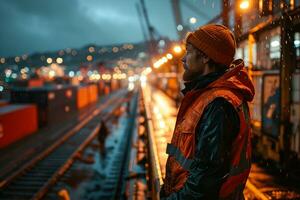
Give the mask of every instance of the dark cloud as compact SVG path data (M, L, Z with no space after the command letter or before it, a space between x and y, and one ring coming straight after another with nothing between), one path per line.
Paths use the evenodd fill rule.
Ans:
M44 51L55 50L70 47L80 47L87 44L94 43L101 45L130 42L137 42L143 40L142 34L135 5L138 0L0 0L0 56L19 55L26 53L31 53L37 51ZM171 8L170 0L145 0L148 9L150 20L160 34L167 36L173 39L177 37L175 29L175 25ZM190 12L183 7L184 18L188 18ZM193 3L197 6L199 1Z

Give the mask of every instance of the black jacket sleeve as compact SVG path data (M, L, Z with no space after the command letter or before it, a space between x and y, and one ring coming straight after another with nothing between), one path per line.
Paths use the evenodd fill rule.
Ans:
M232 143L239 131L239 118L237 113L233 106L223 98L217 98L206 107L196 129L196 147L195 158L191 166L189 176L183 188L179 191L170 195L166 198L161 199L175 200L204 199L206 200L211 199L218 199L218 194L222 183L228 174L230 162L229 159Z

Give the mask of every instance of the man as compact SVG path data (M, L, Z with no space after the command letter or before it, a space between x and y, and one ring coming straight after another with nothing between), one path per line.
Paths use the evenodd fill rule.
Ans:
M160 195L162 199L180 199L184 200L193 199L232 199L236 200L243 199L243 190L250 171L251 159L250 124L249 110L247 102L252 101L254 94L254 87L246 71L242 60L234 60L236 42L232 33L226 26L211 24L199 28L194 32L188 34L186 41L186 54L182 61L185 69L183 79L185 84L184 95L178 114L176 124L171 143L167 147L168 158L166 166L166 175Z

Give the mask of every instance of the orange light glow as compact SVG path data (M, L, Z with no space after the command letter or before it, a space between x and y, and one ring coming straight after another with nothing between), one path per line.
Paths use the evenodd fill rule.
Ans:
M245 0L240 3L240 7L243 11L244 10L249 8L249 1Z
M178 45L176 45L173 49L174 52L178 54L182 52L182 48Z

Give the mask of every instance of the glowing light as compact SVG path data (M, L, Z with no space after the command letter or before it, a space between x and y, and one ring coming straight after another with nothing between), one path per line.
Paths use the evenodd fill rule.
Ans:
M53 62L52 58L48 57L50 58L47 58L46 62L49 64L51 64Z
M163 57L162 60L162 62L166 63L168 60L166 57Z
M93 47L89 47L88 51L91 53L95 52L95 48Z
M154 68L159 68L160 66L158 62L154 63Z
M272 47L276 47L280 45L279 41L275 40L277 41L272 41L271 44Z
M83 76L79 75L81 76L78 76L78 80L81 81L83 80Z
M22 68L20 72L22 73L20 74L26 74L24 73L29 72L25 69L27 68Z
M140 81L142 82L146 82L147 81L147 77L143 75L140 77Z
M53 70L49 71L49 77L52 78L54 77L56 73L54 72L56 71Z
M18 57L15 57L15 61L16 63L20 62L20 57L16 56Z
M63 59L60 57L59 57L56 59L56 63L61 64L63 63Z
M174 52L178 54L182 52L182 48L178 45L176 45L173 49Z
M164 40L160 40L159 43L158 43L160 47L164 47L166 43L165 42Z
M5 58L1 58L0 61L3 65L5 62Z
M173 57L173 55L169 53L166 55L167 59L171 60Z
M128 81L131 82L135 81L134 80L134 77L130 76L129 78L128 76Z
M119 50L119 48L117 47L113 47L112 51L115 53L117 53Z
M103 74L101 78L104 80L110 80L112 78L110 74Z
M0 86L0 91L1 93L4 89L4 87L2 86Z
M130 91L134 90L134 83L132 82L131 81L128 85L128 90Z
M89 62L93 60L93 57L90 55L89 54L86 58L88 62L89 60Z
M70 77L74 77L75 73L74 71L70 71L69 74Z
M189 21L191 24L195 24L197 21L198 20L194 17L191 17L189 20Z
M159 121L159 127L163 129L167 127L166 126L164 122L165 121Z
M243 0L240 4L240 8L244 10L249 8L249 1L244 0L244 2Z
M135 47L131 44L128 44L127 48L131 50Z
M183 27L180 23L177 27L178 32L179 31L182 31L183 29Z
M101 78L100 74L96 74L95 77L95 79L100 80Z
M146 70L147 73L151 73L152 72L152 68L151 67L147 67Z
M140 78L141 86L144 88L146 86L147 82L147 77L144 75L143 74Z
M5 72L6 77L10 77L11 73L12 75L12 70L10 69L6 69Z
M17 74L15 73L14 73L10 76L14 79L18 78L17 77Z
M27 79L28 76L26 74L22 74L21 77L23 79Z
M124 73L121 74L121 79L126 79L127 75Z
M113 74L113 79L118 79L119 78L118 74Z

